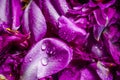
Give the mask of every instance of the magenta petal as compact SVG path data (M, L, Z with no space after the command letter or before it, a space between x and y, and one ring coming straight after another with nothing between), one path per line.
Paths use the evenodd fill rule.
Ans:
M79 80L99 80L98 76L95 75L97 74L92 72L95 72L91 70L88 68L84 68L86 69L82 69L81 72L81 76Z
M38 42L29 52L25 58L21 69L22 75L21 79L24 80L36 80L40 78L48 76L58 72L59 71L63 69L68 65L72 58L72 50L63 42L57 39L53 38L47 38L45 39L44 39Z
M40 8L34 3L36 2L32 2L30 5L29 14L29 26L31 30L31 34L36 42L37 41L38 41L44 37L46 33L47 29L46 22L44 17L42 13Z
M22 22L22 31L25 33L29 33L30 32L29 23L29 16L28 18L29 13L29 9L30 3L26 8L23 15Z
M31 1L27 8L26 9L24 13L23 22L23 28L22 26L24 33L31 33L31 38L33 41L34 42L35 41L36 42L43 38L45 35L47 30L46 21L42 13L40 8L36 5L34 1Z
M69 42L75 40L77 38L79 38L84 36L85 37L87 33L86 32L85 30L80 28L67 18L65 16L61 16L59 19L59 29L60 27L59 32L59 36L63 39ZM78 37L78 36L79 36L80 37ZM81 39L82 39L83 38L81 38Z
M116 16L115 12L116 14L116 10L113 8L108 8L104 10L104 13L107 17L108 15L108 21L110 21L114 16L115 14Z
M51 23L52 25L55 29L58 29L57 24L59 16L60 17L56 10L55 10L53 5L51 4L50 0L43 0L43 12L45 17L48 23L49 21L50 25Z
M42 6L43 0L34 0L34 2L38 5L41 10L43 6L43 4Z
M93 29L94 37L98 42L100 38L103 31L105 27L104 26L94 25Z
M117 64L120 64L120 53L116 46L114 45L109 41L108 40L110 52L112 57Z
M119 29L115 26L110 26L110 30L109 28L108 32L104 32L104 36L106 40L106 45L109 50L109 52L115 63L120 64L120 53L119 48L120 50L119 46L120 48L119 43L120 36Z
M11 8L10 4L10 0L0 0L0 20L11 25L12 19L11 20L12 16L11 18L10 8Z
M108 0L110 1L106 3L102 3L98 4L101 9L103 9L107 8L111 6L115 3L116 0Z
M109 68L104 67L102 63L99 61L97 63L97 69L98 67L97 71L96 69L97 73L101 79L102 80L113 80L113 77L109 69Z
M107 26L108 22L108 16L103 14L105 13L100 9L98 9L93 12L96 20L97 24L101 26Z
M62 15L64 15L68 12L69 8L68 3L67 4L66 0L51 0L51 1L55 7L58 12Z
M70 68L67 68L62 71L60 77L59 75L59 80L80 80L80 71L78 70L79 71L75 71Z
M90 7L94 7L99 6L102 10L111 6L115 3L116 0L105 0L101 1L103 0L100 1L98 0L99 1L95 3L94 1L93 3L93 0L90 0L89 5ZM104 1L108 1L109 2L104 3ZM94 0L95 1L97 0Z
M22 7L20 1L21 0L13 0L11 1L12 3L12 11L13 21L12 28L13 30L17 30L20 26L20 23L21 19L20 21L22 14Z

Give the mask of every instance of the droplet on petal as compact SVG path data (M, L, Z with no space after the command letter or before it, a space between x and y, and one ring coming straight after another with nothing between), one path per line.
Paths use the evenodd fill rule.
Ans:
M48 59L45 57L41 59L41 63L44 67L45 66L48 64Z
M44 44L42 44L41 48L43 52L46 48L46 45Z

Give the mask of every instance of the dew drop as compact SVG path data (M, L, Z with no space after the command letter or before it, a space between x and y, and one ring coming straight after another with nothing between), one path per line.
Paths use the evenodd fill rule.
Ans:
M58 62L61 62L62 60L63 59L58 59Z
M63 32L64 35L66 35L66 32Z
M53 54L53 51L50 51L50 54Z
M41 59L41 63L44 67L45 66L48 64L48 59L45 57Z
M31 62L32 60L30 57L29 61Z
M89 9L86 8L82 8L82 12L85 12Z
M50 51L50 53L48 54L54 55L56 53L54 51Z
M44 44L42 44L41 48L43 52L46 48L46 45Z

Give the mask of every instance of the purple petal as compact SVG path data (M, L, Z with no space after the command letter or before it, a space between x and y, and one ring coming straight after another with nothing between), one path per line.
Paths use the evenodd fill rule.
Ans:
M99 9L95 10L94 9L94 13L93 11L97 24L101 26L107 26L108 22L108 16L106 15L104 15L103 11Z
M114 26L110 26L110 30L109 28L108 32L104 32L104 36L106 41L105 40L106 44L106 45L108 49L111 56L117 64L120 64L120 60L118 59L120 59L120 55L118 54L120 54L119 47L119 42L120 36L119 29L118 28ZM117 46L117 44L118 44L118 45Z
M112 57L117 64L120 64L120 51L116 48L118 47L114 46L110 41L108 42L109 44L110 53Z
M93 71L88 68L86 68L81 70L81 75L80 80L99 80L98 76L94 76L97 74L93 73Z
M9 9L10 5L9 2L10 4L9 0L3 0L5 1L1 0L0 1L0 19L3 21L8 22L9 21L9 17L7 16L10 16L10 10Z
M98 67L97 72L99 76L102 80L113 80L113 77L109 69L109 68L104 67L100 61L98 61L97 66Z
M86 36L87 33L86 32L84 29L79 28L78 26L75 25L72 21L69 20L68 18L65 17L65 16L62 16L59 18L59 27L60 29L59 29L59 35L63 39L69 42L75 40L78 37L79 39L80 37ZM79 37L78 36L79 36Z
M29 33L30 32L29 23L29 16L28 18L29 13L29 9L30 3L26 8L23 15L22 22L22 31L25 33Z
M41 10L43 6L43 4L42 6L43 0L34 0L34 2L38 5Z
M21 79L24 80L28 79L31 80L36 80L40 78L48 76L53 74L56 73L64 68L68 65L72 58L72 50L63 42L57 39L53 38L48 38L44 39L39 42L30 50L28 54L25 58L21 69L22 75Z
M116 0L108 0L110 1L106 3L102 3L98 4L101 9L103 9L107 8L111 6L115 3ZM103 0L105 1L107 0Z
M43 12L45 17L47 21L48 22L53 25L54 28L57 29L58 29L57 25L58 21L59 16L60 17L56 10L54 8L50 1L51 0L43 0Z
M45 36L47 29L46 22L44 17L42 13L40 8L36 5L34 1L31 1L27 8L26 8L23 19L23 31L25 31L25 33L31 33L31 38L33 41L34 42L35 41L36 42L40 40Z
M10 8L11 8L10 1L11 0L0 0L0 21L2 21L6 23L11 25L12 20Z
M94 25L93 29L94 37L98 42L100 38L103 31L105 27L104 26Z
M59 77L59 80L80 80L80 71L78 71L80 70L76 71L71 70L73 69L67 68L65 69L64 69Z
M93 0L90 0L89 5L90 7L96 7L96 6L99 6L102 10L111 6L115 3L116 0L98 0L97 2L96 0L93 1ZM105 2L105 1L108 1L108 2ZM95 2L94 2L95 1Z
M62 15L64 15L68 12L69 8L68 3L67 4L66 0L56 0L58 1L54 0L51 0L51 1L55 7L58 12Z
M12 2L12 16L13 20L12 29L15 30L16 30L20 27L21 23L20 24L21 19L20 21L22 14L22 7L20 1L21 0L14 0L10 1Z
M47 29L46 22L44 17L40 9L35 3L36 2L32 2L30 5L29 14L29 28L30 26L31 33L35 41L38 41L44 37L46 33Z

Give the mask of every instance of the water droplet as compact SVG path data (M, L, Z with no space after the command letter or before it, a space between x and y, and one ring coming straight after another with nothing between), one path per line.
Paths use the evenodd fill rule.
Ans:
M82 8L82 12L86 12L88 9L84 7Z
M29 60L31 63L32 59L32 58L30 58Z
M53 51L50 51L50 54L53 54Z
M56 53L54 51L50 51L50 53L48 54L54 55Z
M46 48L46 45L44 44L42 44L41 48L43 52Z
M58 62L61 62L62 60L63 59L58 59Z
M63 32L64 35L66 35L66 32Z
M45 57L41 59L41 63L44 67L45 66L48 64L48 59Z

